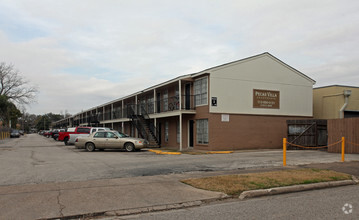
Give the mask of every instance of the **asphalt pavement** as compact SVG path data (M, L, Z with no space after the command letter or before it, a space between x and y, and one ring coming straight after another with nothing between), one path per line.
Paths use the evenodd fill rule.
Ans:
M134 213L149 212L173 209L178 209L192 207L201 207L205 204L220 200L227 198L227 196L221 193L202 190L194 188L180 182L182 179L231 174L238 174L254 172L262 172L285 169L290 169L300 167L309 167L326 169L330 169L354 175L359 177L359 161L313 164L293 164L287 167L275 166L257 167L259 166L249 167L245 166L240 169L236 169L204 172L205 171L196 171L162 175L99 179L80 181L65 181L28 184L4 185L0 187L0 219L43 219L72 218L77 219L83 216L94 216L104 218L107 216L124 215ZM24 176L29 170L45 166L48 162L44 163L40 157L30 151L32 146L28 146L24 154L30 156L31 167L24 170ZM13 148L2 144L0 153L2 159L6 157L8 152L16 148L20 149L19 144L21 140L16 140ZM256 159L259 160L267 155L266 154L258 153ZM237 153L242 158L245 154ZM218 155L218 158L222 159L223 155ZM19 157L14 163L19 162ZM15 155L12 159L16 160ZM216 158L216 155L210 157Z
M108 220L112 219L143 220L167 220L171 219L184 220L216 220L221 219L225 220L236 219L244 220L248 219L252 220L256 219L277 220L301 220L305 219L316 220L355 220L359 219L359 186L348 186L344 187L331 188L320 190L300 192L266 197L261 197L242 201L234 200L228 200L220 202L215 202L210 204L197 207L159 212L155 212L124 216L104 219Z

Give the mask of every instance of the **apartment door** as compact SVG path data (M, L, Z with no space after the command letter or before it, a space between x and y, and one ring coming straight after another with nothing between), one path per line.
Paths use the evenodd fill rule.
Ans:
M194 122L193 120L189 120L189 130L188 128L189 134L189 147L193 147L194 143Z
M190 89L191 90L190 84L189 83L185 85L185 108L186 110L190 110L190 106L191 102L190 97L191 93Z

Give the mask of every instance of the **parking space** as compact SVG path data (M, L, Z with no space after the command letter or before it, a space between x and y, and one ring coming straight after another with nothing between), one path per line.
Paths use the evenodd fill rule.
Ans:
M237 152L230 154L213 154L191 155L186 154L178 155L160 155L143 150L138 152L126 152L119 150L112 150L89 152L77 149L73 146L66 146L61 142L57 142L52 139L46 138L35 134L31 134L21 138L8 140L0 144L0 174L2 178L0 180L0 185L26 184L30 183L61 182L116 178L140 176L144 176L201 171L211 171L245 169L263 167L282 166L282 154L281 150L241 152ZM335 154L318 151L289 151L287 155L287 165L295 165L311 163L324 163L340 161L340 154ZM359 155L354 154L350 155L346 155L346 160L355 160L359 161Z

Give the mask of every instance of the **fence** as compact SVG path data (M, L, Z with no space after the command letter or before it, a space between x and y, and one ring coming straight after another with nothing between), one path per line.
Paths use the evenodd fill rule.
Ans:
M2 140L10 137L10 135L11 129L6 127L0 127L0 140Z
M288 142L302 146L313 147L323 146L327 145L327 120L318 120L308 119L306 120L287 120L287 138ZM299 149L295 146L291 144L290 149Z
M345 149L345 153L359 153L359 118L346 118L344 119L332 119L328 120L327 126L328 132L328 143L334 143L334 142L342 137L345 137L346 143ZM341 147L336 145L328 147L328 152L335 153L340 153L341 151Z
M288 146L294 146L299 148L308 149L316 149L327 148L335 146L339 146L340 147L341 157L341 161L343 162L345 161L346 143L345 137L340 137L342 138L333 143L326 146L314 147L309 147L298 145L289 142L288 143L286 138L283 138L283 166L286 166L286 153ZM359 144L353 143L351 144L354 144L359 146Z

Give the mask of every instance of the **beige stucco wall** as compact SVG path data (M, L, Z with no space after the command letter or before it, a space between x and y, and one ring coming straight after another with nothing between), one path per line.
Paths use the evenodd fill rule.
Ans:
M340 114L339 112L343 105L344 105L345 99L343 94L344 90L351 90L351 95L349 96L348 105L345 110L350 111L359 111L359 87L339 86L329 86L327 87L317 88L313 90L313 117L317 119L334 119L339 118Z
M312 89L314 82L301 74L297 71L289 67L268 55L262 55L236 63L216 69L210 73L209 98L209 105L212 97L217 97L217 107L210 106L210 113L254 114L259 115L275 115L298 116L312 116L312 96ZM280 91L280 105L279 109L253 108L253 89Z

